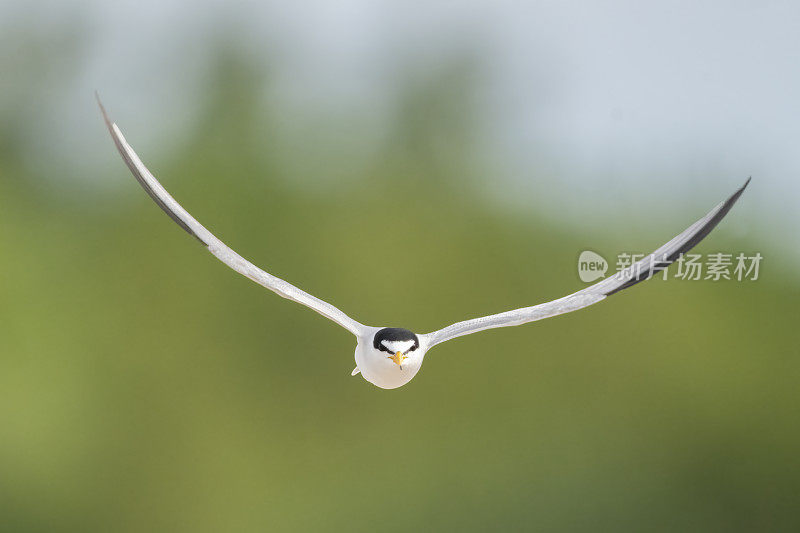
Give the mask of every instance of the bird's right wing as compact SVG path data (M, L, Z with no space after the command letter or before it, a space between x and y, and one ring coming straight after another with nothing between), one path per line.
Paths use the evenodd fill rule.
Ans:
M134 176L148 194L163 211L188 233L196 238L214 255L232 269L281 296L306 306L335 322L360 338L367 329L365 326L351 318L334 306L307 293L291 284L264 271L242 257L218 239L179 205L150 172L127 142L117 125L110 121L98 96L97 100L107 127L121 155Z
M647 279L664 269L697 244L722 220L744 191L750 181L750 177L744 184L726 200L719 204L707 214L671 240L646 257L614 275L584 289L559 299L533 306L456 323L437 331L421 336L421 341L425 342L429 348L442 342L461 336L492 328L520 325L526 323L581 309L598 302L615 293Z

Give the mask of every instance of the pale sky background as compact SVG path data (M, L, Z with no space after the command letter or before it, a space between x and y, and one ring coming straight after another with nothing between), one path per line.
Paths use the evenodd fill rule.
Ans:
M118 161L99 124L91 93L98 88L115 117L147 161L180 142L180 134L193 126L199 103L193 98L207 82L207 52L216 40L230 38L225 29L234 27L240 46L268 68L274 84L269 96L289 124L298 121L296 144L309 152L308 175L320 176L302 186L324 186L324 180L341 179L348 171L325 172L325 150L342 150L357 167L391 116L393 97L406 75L433 72L449 58L470 57L476 62L477 111L487 126L480 131L488 162L484 181L474 185L490 192L486 200L515 210L531 210L594 235L602 235L607 220L671 224L656 235L669 238L676 230L672 209L697 218L753 175L751 188L727 225L728 234L772 241L800 261L800 17L800 2L657 2L443 2L351 0L295 2L144 0L117 2L33 2L0 2L0 46L20 31L43 43L58 43L64 27L79 28L75 38L81 59L55 66L48 86L26 86L26 66L15 63L15 51L7 46L0 53L0 118L19 112L30 118L31 165L58 162L74 179L96 180L96 168L118 168ZM319 146L302 135L315 120L326 125L357 117L364 139L343 139L340 146ZM112 196L120 181L87 184Z

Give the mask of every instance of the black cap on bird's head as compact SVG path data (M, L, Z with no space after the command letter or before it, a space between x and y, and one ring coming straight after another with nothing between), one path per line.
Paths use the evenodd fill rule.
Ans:
M416 335L412 331L402 328L384 328L375 333L373 344L373 348L383 351L391 351L391 345L398 343L404 343L413 342L408 350L413 350L419 347L419 341Z

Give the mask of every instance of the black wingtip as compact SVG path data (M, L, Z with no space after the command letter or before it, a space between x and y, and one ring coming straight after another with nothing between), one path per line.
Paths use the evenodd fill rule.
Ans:
M109 117L105 108L100 98L99 93L96 89L94 92L95 99L100 110L105 123L110 132L112 129L112 122Z
M645 268L638 270L636 275L621 285L614 287L605 293L607 296L625 289L649 278L655 273L665 268L676 260L680 255L689 251L707 236L727 214L743 193L751 180L749 176L745 183L739 188L727 199L717 206L712 212L714 215L700 228L681 245L670 253L663 261L660 261L657 269L655 269L655 263L650 263L649 268Z
M752 178L752 176L749 176L743 185L740 189L742 191L744 191L749 184Z
M190 226L170 209L148 183L141 173L136 164L128 153L118 132L115 132L115 126L110 120L97 91L95 91L95 97L107 127L111 135L112 139L124 161L132 173L135 178L146 192L161 209L183 229L205 246L210 245L193 231Z
M732 194L725 202L725 214L739 198L743 193L749 184L753 176L749 176L743 185Z

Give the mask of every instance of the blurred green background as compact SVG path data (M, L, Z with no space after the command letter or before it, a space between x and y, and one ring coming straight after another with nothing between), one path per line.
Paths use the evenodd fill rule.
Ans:
M604 107L615 161L587 156L608 147L591 135L548 143L521 134L501 142L494 136L518 116L568 132L594 128L578 114L565 122L547 109L587 105L571 99L569 73L586 65L568 59L563 44L581 32L557 27L520 46L537 81L506 76L492 67L506 56L475 20L512 18L533 34L554 19L602 25L632 50L644 41L671 51L669 20L651 9L639 14L659 32L643 36L617 3L608 19L592 19L589 6L561 12L464 6L398 12L352 2L303 8L175 2L57 7L45 2L28 6L2 4L0 139L0 531L406 531L410 530L673 531L797 531L800 526L800 444L797 250L786 244L797 238L796 156L772 156L757 139L788 133L762 105L785 72L776 69L761 91L709 97L703 79L732 82L763 62L754 54L732 70L694 70L667 53L651 61L689 84L679 131L702 131L709 143L686 149L691 137L665 132L667 150L649 153L633 140L666 127L647 112L670 100L626 100ZM386 392L352 376L354 339L341 328L229 271L155 207L119 160L92 99L94 88L151 170L191 213L243 256L366 322L429 332L452 322L557 298L580 288L575 259L587 247L613 258L619 251L652 251L754 175L752 187L698 252L761 252L765 257L758 282L653 280L586 310L522 327L488 331L434 348L417 378L401 389ZM749 15L741 5L739 11L690 13L696 55ZM780 35L787 15L779 10L752 18L763 35ZM766 123L732 140L729 127L745 109ZM530 88L531 112L515 114L497 105ZM624 61L607 75L629 81L649 76ZM727 99L742 103L699 118L693 112ZM366 50L359 72L334 61ZM787 57L788 37L762 58ZM528 160L497 150L517 143ZM291 51L315 42L310 56Z

